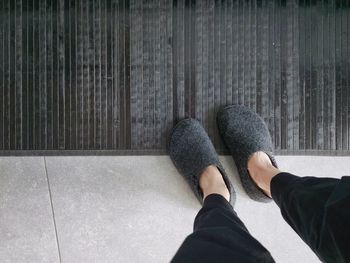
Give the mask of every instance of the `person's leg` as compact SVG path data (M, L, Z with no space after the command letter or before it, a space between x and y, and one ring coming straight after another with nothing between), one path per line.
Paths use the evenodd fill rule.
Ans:
M282 215L286 221L295 231L310 247L323 262L350 262L350 177L343 177L341 180L332 178L300 177L287 173L281 172L272 165L267 155L262 152L257 152L252 155L248 162L248 169L251 176L255 182L268 196L272 196L277 205L280 207Z
M197 215L194 222L194 232L186 238L171 262L260 262L275 262L270 254L249 232L237 215L232 206L228 201L230 199L230 195L218 169L213 166L207 167L199 178L199 183L203 193L204 202L202 208Z
M209 137L199 122L193 119L186 119L179 122L174 128L169 140L168 147L169 154L177 169L187 182L203 207L197 215L194 226L194 232L188 236L173 258L172 262L189 262L193 263L198 262L218 262L222 263L229 262L274 262L268 251L256 240L252 237L233 209L235 202L235 192L231 182L222 165Z
M343 178L343 180L305 177L301 178L287 173L280 172L273 154L273 145L267 125L257 113L247 107L236 105L230 105L218 111L217 120L219 131L235 162L244 189L251 199L262 202L270 202L272 197L280 208L284 218L301 237L314 251L320 259L329 262L350 262L350 235L349 231L350 221L350 191L349 178Z

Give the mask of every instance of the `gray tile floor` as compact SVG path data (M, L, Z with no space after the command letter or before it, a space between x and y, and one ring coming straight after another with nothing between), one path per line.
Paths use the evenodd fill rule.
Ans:
M168 262L187 235L191 232L193 220L200 207L192 193L167 156L133 156L133 157L10 157L0 158L0 254L1 262L164 262ZM277 262L319 262L310 250L283 220L275 204L259 204L248 199L236 179L237 173L230 157L221 157L224 165L232 176L238 194L236 210L252 234L268 248ZM350 174L350 157L323 157L303 156L295 157L277 156L281 169L301 175L327 176L339 178L343 175Z

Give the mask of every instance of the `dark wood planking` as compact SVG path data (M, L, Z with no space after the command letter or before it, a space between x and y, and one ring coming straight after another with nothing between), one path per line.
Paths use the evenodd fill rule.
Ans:
M248 107L250 106L250 73L251 75L250 68L250 51L251 49L250 44L251 38L250 33L250 29L251 25L249 20L250 16L250 5L251 1L242 1L243 24L242 36L243 40L243 47L244 47L242 51L243 57L243 91L242 98L243 102L242 105L244 105Z
M343 109L344 116L343 114L344 121L343 130L345 134L343 138L343 149L349 149L350 137L349 124L350 126L349 119L350 112L349 109L350 105L349 101L350 93L350 83L349 74L350 70L349 65L349 55L350 57L349 49L350 41L349 43L350 29L349 31L350 16L348 12L343 11L344 21L345 26L344 26L346 34L344 37L344 41L345 43L344 47L345 57L344 56L343 61L345 64L345 79L344 86L345 84L344 92L345 102L346 106ZM345 10L349 10L350 8L350 2L347 0L345 2L346 7Z
M112 70L113 77L112 81L113 91L112 105L113 109L113 125L114 129L113 136L113 143L114 149L118 149L120 146L120 131L121 127L120 122L120 99L119 88L118 90L120 80L119 77L119 52L118 53L119 47L119 21L118 4L116 0L112 0L111 7L111 12L112 20L111 18L112 28L111 34L112 42L112 65L113 69Z
M178 0L173 0L172 24L172 60L174 64L172 68L172 74L173 100L173 124L175 125L178 114L178 109L177 104L178 106L177 95L177 88L178 84L177 77L177 64L178 60L177 55L177 49L173 47L177 46L178 42L177 32L178 16L178 11L177 13L178 7Z
M141 139L142 118L140 115L141 111L138 109L142 108L142 82L143 76L142 69L142 38L143 34L142 29L143 22L142 1L130 1L130 17L131 21L130 26L130 46L131 44L130 53L131 51L130 57L131 77L130 82L131 94L130 98L131 116L131 120L133 124L131 128L131 148L134 149L141 146L142 137Z
M26 59L27 61L27 68L28 68L26 81L27 81L26 89L27 93L27 99L26 97L27 105L27 110L26 108L27 114L26 125L27 127L26 132L27 138L26 142L27 146L26 149L31 150L29 149L34 149L34 129L33 125L34 117L34 107L33 100L34 91L33 87L34 87L33 83L34 71L34 51L33 40L34 24L34 20L33 16L28 15L34 10L33 2L28 1L27 4L27 31L26 29L27 35L26 45L27 47L27 54L29 54ZM49 119L52 120L52 118Z
M70 34L69 49L70 58L69 56L70 80L70 86L71 84L70 93L70 98L69 96L70 104L70 129L69 133L70 139L70 145L71 149L77 149L77 141L78 143L77 132L77 91L78 87L77 82L77 62L78 58L76 50L77 46L77 23L78 19L77 12L77 1L70 1L70 22L68 26Z
M342 42L342 5L341 1L338 3L336 3L335 10L335 68L335 134L336 138L335 139L335 143L336 149L342 149L342 108L343 104L342 93L342 77L343 71L341 62L342 58L342 52L341 48Z
M95 119L95 113L97 109L100 105L96 105L95 100L96 93L100 92L96 89L95 76L98 66L102 66L95 59L95 46L96 44L95 39L102 39L101 35L97 38L95 34L101 34L102 28L100 28L101 22L100 20L96 22L95 20L99 18L99 1L93 0L89 2L88 7L88 11L87 32L86 30L87 38L87 42L88 46L86 52L88 59L87 67L88 77L86 81L88 87L88 91L86 95L87 111L87 130L86 145L87 149L98 148L97 141L95 136L96 132L95 127L96 126ZM95 23L99 24L98 25L98 29L95 28ZM100 46L99 50L104 51ZM106 139L106 136L102 137ZM103 100L105 103L106 99Z
M21 91L22 92L21 97L21 115L17 117L20 118L21 124L20 139L22 144L21 148L23 150L27 149L28 136L27 135L27 121L28 117L27 106L27 99L28 95L27 91L28 87L28 72L29 70L28 65L28 61L26 58L26 54L28 54L28 47L27 43L28 37L28 15L25 13L28 9L28 5L27 1L22 1L21 6L20 32L21 36L21 48L20 52L22 53L21 64L21 72L22 76ZM1 103L0 101L0 105L2 105Z
M96 142L98 148L103 149L107 148L108 140L108 115L107 106L109 98L107 92L107 80L108 76L107 71L108 68L106 62L108 57L107 50L107 36L106 27L107 23L106 21L107 17L106 10L107 7L103 5L105 1L96 1L96 7L95 30L94 32L97 36L97 42L95 39L95 68L95 113L95 129L94 127Z
M61 146L65 149L72 149L71 143L72 139L71 140L72 121L71 123L72 115L72 101L71 99L73 86L72 83L72 74L71 61L72 57L71 46L71 40L72 36L71 27L73 17L72 12L75 9L71 7L71 1L65 0L62 15L64 20L63 22L63 34L65 35L64 40L64 73L63 71L64 76L62 84L64 85L64 105L65 103L64 112L64 116L63 118L65 126L66 127L63 132L64 136L64 144ZM43 108L46 110L47 97L45 93L46 99ZM44 125L46 126L47 121L46 112L45 115L45 121ZM46 80L44 76L45 82L45 91L46 89ZM46 44L44 41L44 45Z
M212 83L213 95L213 104L211 110L211 116L209 119L209 124L208 124L211 128L212 133L211 136L211 140L213 141L214 145L218 145L219 140L217 130L215 123L215 118L217 110L218 112L218 107L220 103L221 83L220 77L221 65L220 53L222 48L221 43L221 36L220 27L221 29L220 20L220 5L221 1L217 0L213 8L213 34L212 32L213 44L213 75Z
M184 44L183 42L184 48L184 107L185 113L184 113L186 117L191 117L190 106L191 108L191 52L191 18L191 14L190 1L192 0L184 0L184 17L183 21L184 29Z
M233 1L224 1L225 3L225 34L226 38L225 55L225 61L224 65L225 71L225 80L226 98L226 104L230 105L231 103L232 105L233 91L233 80L232 76L233 72L233 55L232 57L233 51L233 22L234 16L232 15ZM202 53L203 55L203 50Z
M203 71L204 67L203 58L203 34L204 30L203 25L204 24L203 17L204 19L203 13L204 7L203 9L204 1L197 1L195 10L194 15L195 24L194 28L196 28L194 38L197 41L193 41L196 45L194 49L194 54L195 60L194 62L196 66L194 70L195 70L195 98L196 108L195 106L196 111L194 114L199 121L203 122L203 82Z
M297 3L293 1L293 54L292 52L293 60L293 81L292 85L293 89L293 142L293 149L298 150L299 148L299 126L300 106L300 102L299 98L300 94L300 74L299 76L300 71L299 38L300 31L299 18L298 20L299 14L299 7Z
M347 149L349 133L348 135L348 121L347 117L348 111L348 95L349 97L348 90L348 68L347 59L349 55L347 52L348 44L348 36L350 32L348 30L348 14L346 11L349 7L347 0L342 0L342 6L340 11L341 23L341 54L342 54L341 59L339 62L341 67L340 67L342 79L341 77L341 96L342 100L341 107L341 131L342 135L341 146L342 149Z
M66 112L65 113L66 107L66 101L65 95L66 91L69 87L65 86L65 63L66 59L65 52L66 46L65 39L67 38L67 34L65 34L64 22L65 6L64 1L60 1L58 8L59 8L58 15L58 62L57 60L58 66L58 108L59 106L58 115L58 128L59 126L58 145L59 149L65 149L65 143L66 139L65 134L66 129L69 129L69 127L66 127L66 122L65 118ZM42 98L45 99L47 98Z
M324 34L324 15L320 16L316 16L317 20L317 29L315 30L317 34L317 42L316 40L317 45L315 49L316 67L317 81L315 84L316 88L316 101L317 101L315 117L316 121L316 143L315 148L322 150L324 141L324 124L323 120L324 112L324 83L323 79L324 71L324 56L323 52L324 40L323 42ZM317 10L322 11L323 6L323 2L317 2Z
M87 4L82 3L82 13L83 17L82 22L82 39L83 43L82 48L83 48L82 53L82 94L81 98L82 104L82 146L85 150L89 149L89 117L90 111L89 113L90 105L89 106L90 89L93 87L90 87L90 67L89 44L90 46L89 39L89 22L91 14L89 14L89 7L92 1Z
M130 36L129 1L124 0L119 2L119 30L119 52L118 56L119 60L119 74L120 84L119 88L120 116L120 136L119 141L121 149L128 149L131 144L130 137L130 100L129 102L130 94L130 52L129 54L130 49L129 44Z
M58 75L59 71L58 68L59 62L58 64L59 59L58 54L58 7L59 1L52 1L52 32L51 31L52 39L52 84L51 91L52 89L51 100L51 104L52 114L51 118L52 122L52 149L59 149L59 117L58 119L59 112L58 99L59 99L58 95L59 89L58 90L59 83L58 79L59 79ZM84 129L78 129L81 131ZM83 43L83 41L80 42Z
M268 54L269 50L268 45L269 47L269 16L268 3L265 1L258 1L258 12L259 16L258 20L259 22L258 29L260 37L256 47L261 51L256 53L261 56L261 61L260 66L258 63L258 72L259 72L258 76L261 75L261 115L267 124L269 121L269 98L268 94L269 88L269 80L270 76L269 71L269 58Z
M5 23L4 10L4 4L5 4L2 0L0 3L0 149L4 149L4 128L5 130L4 121L4 107L5 79L5 55L4 51L5 41L5 31L4 27Z
M198 30L196 27L196 15L195 11L197 7L196 0L191 0L190 3L190 7L189 5L190 10L189 14L190 14L189 20L190 24L189 37L189 45L188 45L190 52L190 76L189 74L190 80L189 84L190 90L190 97L189 104L190 102L189 111L189 116L195 118L196 118L195 110L196 106L196 71L195 73L197 63L196 62L196 45L197 41L196 36L196 31Z
M114 134L116 131L114 123L113 108L113 96L114 98L113 91L113 51L112 53L113 46L112 23L112 1L108 0L105 5L104 15L105 15L106 40L106 64L107 70L106 78L107 86L107 95L106 93L107 100L106 107L107 115L106 120L107 118L107 129L106 133L107 141L107 149L111 149L115 148L114 143Z
M208 1L204 1L200 4L201 12L201 17L202 21L201 26L201 41L202 53L200 54L201 58L201 66L196 68L201 71L200 75L201 77L197 83L199 85L201 85L200 90L201 88L202 97L198 99L198 108L201 106L200 112L202 112L202 116L201 120L204 128L208 131L209 129L208 125L209 121L208 110L208 98L209 76L208 72L209 68L209 61L208 57L209 43L209 35L208 31L209 25L208 12Z
M158 17L154 24L155 36L154 47L155 51L154 56L154 74L155 78L154 81L155 91L154 114L153 136L154 138L152 148L156 149L161 148L161 137L163 128L161 124L161 117L165 112L165 94L162 88L162 82L165 80L164 75L162 78L162 72L164 68L161 58L164 53L163 45L161 35L161 27L166 23L160 24L165 20L162 20L161 13L161 5L160 7L162 1L157 1L154 10L154 17Z
M75 23L75 18L74 14L75 8L75 2L68 1L66 0L65 5L67 10L65 13L65 31L68 32L68 36L66 36L65 43L66 48L65 53L66 60L65 61L65 81L66 85L69 85L69 90L66 90L65 95L65 99L69 106L66 109L65 115L66 119L65 120L66 124L69 128L65 130L65 137L67 138L65 142L65 148L72 149L75 141L76 141L74 124L75 116L74 112L75 106L74 100L75 96L75 73L74 58L75 54L74 49L75 49L74 42L75 33L74 35Z
M256 98L255 97L256 103L256 111L264 120L265 118L265 113L263 110L263 103L265 103L265 101L263 102L263 80L263 73L264 69L263 58L263 52L258 52L258 50L262 50L263 42L264 26L265 28L264 22L262 18L265 14L265 10L262 5L262 0L257 0L256 3L256 25L255 29L256 39L256 49L255 53L256 57Z
M168 140L168 137L172 128L173 118L173 89L174 89L172 80L173 78L172 72L173 64L172 50L173 48L173 38L172 40L173 32L172 30L173 26L173 22L172 18L173 10L173 5L172 0L167 0L165 10L164 8L166 23L165 32L166 36L165 37L165 42L164 44L166 48L164 55L164 59L166 71L165 70L166 80L164 88L166 96L166 112L163 135L163 145L167 145L166 144Z
M177 104L173 107L178 108L177 115L175 121L177 121L186 117L185 103L185 35L185 26L184 22L185 18L185 0L178 0L177 7L176 29L176 33L174 32L177 36L176 35L177 41L176 46L173 46L174 49L177 49L176 55L177 63L173 67L177 67L176 74L175 78L177 78L176 93L177 100L176 98Z
M9 140L9 147L12 149L16 149L16 131L17 133L16 124L17 126L16 119L16 61L16 9L16 4L14 1L10 1L9 6L9 25L11 29L9 33L10 38L9 41L9 52L10 56L9 61L9 89L8 93L9 99Z
M167 92L165 83L167 82L167 76L166 72L167 68L165 62L165 56L167 48L167 19L166 12L168 9L167 5L169 4L169 1L159 1L157 13L159 17L157 25L157 39L158 39L156 56L157 64L156 70L157 74L156 81L158 86L158 90L156 98L156 129L155 133L156 139L156 144L154 148L160 148L165 144L164 138L167 135L163 133L166 132L166 126L165 128L167 113Z
M125 0L123 13L124 13L125 18L124 23L125 30L124 28L125 45L124 54L125 80L124 85L125 83L125 99L124 103L125 113L125 119L124 126L126 137L125 135L126 145L126 149L130 149L131 144L130 131L131 133L130 111L130 20L129 13L130 5L129 0Z
M142 74L143 78L142 85L142 99L143 103L142 114L143 123L142 128L143 139L142 146L148 148L150 144L150 131L149 127L150 123L150 117L149 115L153 113L150 109L149 97L151 92L150 83L150 76L151 72L150 61L151 58L150 53L150 27L151 29L150 22L150 14L149 9L151 8L149 3L147 1L143 1L143 20L142 27L143 25L142 32L143 35L142 42L143 51L142 56Z
M187 117L195 117L200 120L219 150L224 149L216 128L215 115L220 106L232 103L244 104L258 111L268 124L276 148L293 152L309 149L324 150L349 150L349 3L345 0L338 2L303 0L298 3L292 0L284 1L259 0L246 2L241 0L196 1L192 0L165 1L91 0L87 3L83 1L7 1L1 2L0 50L2 59L0 72L1 112L0 149L26 150L129 149L164 149L167 137L175 121Z
M347 42L346 59L347 79L347 102L346 117L345 117L347 120L347 134L348 132L347 140L348 142L346 148L347 149L349 150L350 146L350 15L347 11ZM349 10L350 6L350 1L348 0L347 1L347 10Z
M279 141L281 149L287 149L287 138L289 131L287 126L288 120L288 111L289 113L288 105L291 100L287 93L287 86L291 81L287 79L290 72L290 67L288 67L288 60L291 56L287 52L291 50L287 45L291 42L290 35L290 30L287 26L291 24L290 19L290 12L288 12L284 1L281 1L280 14L280 41L281 39L280 46L280 92L279 96L280 108L280 124L279 129L280 135L280 139Z
M82 120L83 112L82 94L83 86L83 42L82 26L83 22L82 20L83 18L81 15L82 1L78 0L76 4L76 16L77 20L76 31L76 43L75 50L77 58L76 63L76 121L76 149L83 149L83 118Z
M269 31L268 32L269 36L268 45L268 67L269 65L268 73L269 77L268 78L268 96L269 100L268 105L268 120L267 124L272 137L273 146L275 143L275 121L274 123L275 117L274 97L275 91L274 93L275 87L275 1L268 1L268 13L269 11L268 18L269 16L268 27Z
M311 9L311 15L310 13L311 22L310 24L311 28L310 37L311 35L310 42L311 51L310 54L310 149L317 149L318 128L317 123L317 114L318 116L317 107L319 103L317 99L317 74L318 76L317 68L319 58L318 57L317 48L319 44L318 37L318 32L317 28L321 25L317 15L317 6L315 6L316 3L312 0L311 5L316 7Z
M0 131L0 149L4 149L4 97L5 85L4 81L5 67L4 58L4 26L4 3L0 1L0 54L0 126L1 124Z
M252 38L251 43L251 47L252 49L250 53L251 55L251 95L251 103L250 107L256 111L257 113L257 102L258 102L261 97L261 95L259 95L259 99L258 98L258 92L257 71L257 55L258 51L257 46L258 36L257 29L258 25L257 16L258 11L257 8L257 2L256 0L251 3L251 24L252 22L251 35ZM258 113L261 114L261 112Z
M15 4L15 49L14 54L15 52L15 86L15 149L22 150L23 145L22 138L22 127L23 129L22 120L22 112L23 114L22 105L22 88L23 78L22 80L23 72L22 68L23 66L23 56L22 52L23 50L22 43L23 45L22 38L23 34L22 33L23 24L22 23L22 1L18 0Z
M282 17L282 8L281 6L282 0L278 0L280 1L276 1L275 12L275 36L274 40L275 56L275 76L274 80L275 84L274 110L275 134L274 132L275 140L275 149L277 150L281 149L281 131L282 113L281 108L282 100L281 102L282 96L282 85L283 87L282 78L282 74L284 74L282 66L283 53L282 52L282 44L284 32L282 32L282 28L284 17Z
M283 143L283 149L288 149L293 148L293 142L294 144L293 135L293 122L294 92L293 84L294 76L294 66L293 62L294 30L294 2L286 2L286 8L283 16L287 16L286 23L287 21L286 44L286 49L284 53L285 57L284 56L285 70L286 74L284 79L285 83L285 88L284 93L282 97L282 101L284 106L283 108L285 111L283 115L284 117L284 125L281 130L284 135L285 135Z
M214 81L215 75L215 47L214 41L215 39L214 35L215 29L215 5L214 1L208 0L208 73L207 71L208 77L208 105L207 109L208 123L207 122L208 129L207 131L210 138L214 138L214 124L212 124L212 120L214 120L215 112L214 103L215 105L215 79Z
M312 38L311 33L312 35L312 30L311 23L312 17L310 8L308 8L311 4L311 0L306 0L304 10L305 8L305 15L304 20L305 18L304 34L305 38L304 49L304 89L304 121L305 125L304 127L305 149L311 149L311 91L311 64L312 48L311 44Z
M155 23L154 15L155 1L147 3L148 7L146 12L148 16L147 24L148 26L146 37L149 36L147 43L148 43L148 62L147 60L148 73L146 77L149 81L148 92L148 99L147 97L148 105L148 110L144 112L147 119L147 139L144 145L148 148L152 148L154 141L154 125L155 103L155 72L154 68L155 60L155 48L154 50L155 42L155 30L154 21Z
M172 18L173 10L173 0L167 0L167 4L166 13L167 16L166 29L167 36L166 41L166 46L167 46L165 55L167 80L166 85L164 88L166 90L167 100L167 105L166 110L167 114L166 117L165 130L163 134L164 145L166 145L170 133L173 126L174 107L173 102L173 92L174 88L173 83L173 73L174 63L172 54L173 46L173 16Z
M104 145L101 146L101 148L112 149L112 130L113 124L112 113L111 106L112 108L111 100L112 96L111 75L110 70L111 72L111 41L109 38L110 34L109 27L109 10L108 1L99 1L101 8L100 14L102 34L102 45L102 54L101 58L102 70L103 74L101 74L102 79L104 84L104 99L102 96L101 101L104 101L104 115L103 119L104 121L104 125L101 129L101 136L105 137ZM99 130L96 126L94 130ZM97 122L98 118L96 118L95 123ZM129 111L129 119L130 117L130 109ZM130 75L130 68L129 73Z
M323 149L326 149L327 140L328 136L327 123L327 115L326 111L327 107L327 99L328 84L327 86L328 80L328 69L327 65L328 65L327 61L328 57L327 50L328 44L326 40L328 25L327 16L323 14L322 19L321 25L322 27L322 31L320 37L320 41L322 42L321 51L322 55L319 57L323 60L321 65L322 69L322 75L319 77L323 80L321 80L321 87L320 86L317 88L322 88L323 99L322 100L322 111L323 119L322 117L323 135L323 146L322 144ZM326 15L326 6L325 1L321 1L320 6L321 4L321 12L324 12Z
M238 92L239 82L238 75L239 63L238 59L239 45L238 41L239 37L239 30L238 32L239 24L239 16L238 1L233 1L232 8L232 24L233 22L232 29L232 40L233 44L232 57L233 62L232 65L233 70L232 71L232 77L233 81L232 88L232 103L234 104L238 104Z
M330 26L329 30L330 40L329 39L330 45L329 51L330 55L330 83L329 88L330 88L328 113L329 117L329 129L330 127L329 133L330 149L335 150L336 148L336 137L335 139L336 133L336 93L336 34L337 30L336 25L336 20L335 3L331 0L329 4L330 5L329 9L330 15L329 13L330 19Z
M237 17L238 15L238 26L236 34L238 35L238 39L237 40L238 44L237 53L238 58L237 65L238 69L237 70L237 75L236 77L238 80L237 86L238 94L237 93L238 98L237 102L240 106L244 104L244 54L246 49L244 34L244 23L245 25L244 16L244 2L240 0L238 0L238 4L237 8L238 12Z
M300 105L299 116L299 150L305 150L305 96L306 76L305 71L306 51L305 53L306 41L305 33L306 29L300 26L299 31L299 53L300 57L299 70L299 87L300 91L299 96ZM307 17L306 10L305 6L301 6L299 14L299 25L303 25L306 23L305 18Z

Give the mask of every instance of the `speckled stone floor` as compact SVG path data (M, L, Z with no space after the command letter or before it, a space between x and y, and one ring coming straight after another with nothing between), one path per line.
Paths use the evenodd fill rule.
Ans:
M118 157L0 157L0 257L2 262L63 262L68 263L107 262L168 262L172 257L184 239L192 230L193 220L200 207L198 202L167 156L123 156ZM227 156L221 156L221 160L228 171L238 194L236 211L253 235L268 248L277 262L289 263L300 262L318 262L317 258L293 231L283 220L275 203L261 204L248 199L236 178L237 174L233 161ZM321 157L301 156L297 157L277 156L281 169L300 175L308 175L337 178L350 173L350 157Z

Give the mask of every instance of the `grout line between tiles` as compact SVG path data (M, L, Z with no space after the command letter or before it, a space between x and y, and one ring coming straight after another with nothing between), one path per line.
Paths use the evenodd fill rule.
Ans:
M59 243L57 229L54 210L53 206L52 197L52 195L49 180L47 169L46 161L46 157L43 157L44 159L45 170L46 176L48 187L49 194L50 200L51 209L52 211L53 221L55 232L56 241L58 250L59 262L62 263L60 248Z

